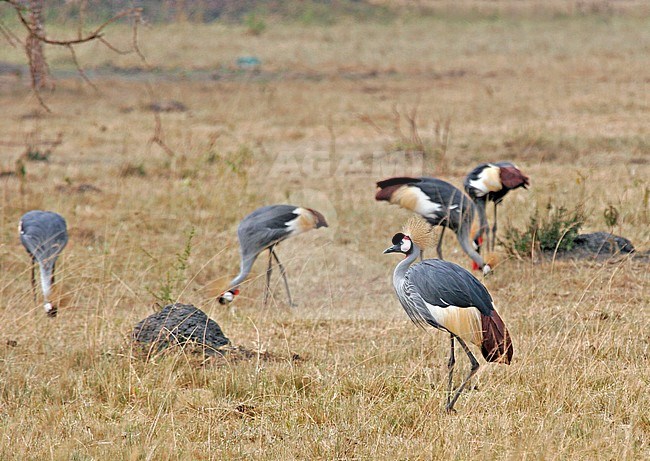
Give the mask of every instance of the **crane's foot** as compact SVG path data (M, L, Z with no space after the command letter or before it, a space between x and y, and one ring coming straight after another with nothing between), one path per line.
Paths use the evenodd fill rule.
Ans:
M452 414L456 414L458 412L452 407L454 406L446 405L445 410L446 408L446 413L452 415Z

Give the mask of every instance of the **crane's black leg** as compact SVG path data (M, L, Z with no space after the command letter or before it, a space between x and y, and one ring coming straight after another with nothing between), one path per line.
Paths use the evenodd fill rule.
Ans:
M266 283L264 297L264 307L266 307L270 293L270 283L272 272L273 247L269 247L269 259L268 266L266 274Z
M496 236L497 228L497 205L495 202L494 207L494 221L492 229L492 251L494 251L495 247Z
M449 406L451 400L451 396L453 387L453 371L455 362L454 343L454 336L450 335L451 340L451 344L450 355L448 365L448 377L447 400L447 406Z
M292 300L288 282L286 275L286 272L284 268L277 255L273 249L271 249L271 252L279 266L281 273L282 277L283 277L290 307L295 307L295 306Z
M52 266L51 284L52 285L54 285L55 281L55 269L56 263L54 262Z
M484 232L484 242L486 246L487 251L490 252L491 237L492 235L490 229L489 223L487 220L487 216L485 219L485 225L483 230ZM487 214L486 210L484 210L485 215ZM486 206L488 205L483 205Z
M439 259L443 260L442 247L443 238L445 230L446 230L446 226L442 226L442 228L437 247L437 252Z
M450 402L446 405L446 409L448 413L454 412L453 406L454 406L461 393L471 378L477 371L479 368L479 363L473 355L466 344L460 337L456 337L456 338L469 358L471 363L471 369L469 373L458 388Z
M36 262L34 258L32 258L31 273L31 282L33 297L35 303L37 300L36 290L35 285L35 266Z

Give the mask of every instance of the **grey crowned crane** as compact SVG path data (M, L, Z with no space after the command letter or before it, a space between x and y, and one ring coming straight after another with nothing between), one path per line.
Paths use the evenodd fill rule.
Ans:
M381 189L376 193L376 201L386 201L412 211L422 216L433 226L443 226L437 247L438 258L443 259L442 250L442 242L445 229L449 228L454 231L462 249L472 260L476 266L486 274L492 269L477 251L471 235L474 218L474 204L462 191L445 181L429 177L414 178L408 177L396 177L377 182L377 186Z
M489 362L511 363L513 353L513 348L510 336L501 318L495 309L493 301L487 289L468 271L453 263L436 259L428 259L413 265L423 249L432 241L431 227L419 218L413 217L407 224L403 232L395 234L392 239L393 245L385 250L384 253L403 253L406 257L395 268L393 278L394 289L401 304L412 321L421 328L428 326L450 333L451 343L450 357L448 364L448 382L446 408L447 412L453 412L456 401L470 379L478 370L479 364L466 343L470 343L480 348L483 356ZM459 343L467 355L471 363L471 371L453 393L453 371L455 362L454 347L455 340Z
M238 229L241 262L239 274L229 283L229 288L219 296L219 303L224 304L233 301L234 297L239 294L239 286L246 278L259 254L266 250L269 250L269 261L266 276L266 285L264 303L266 305L270 291L270 283L273 259L277 262L286 287L289 305L294 306L291 296L285 270L275 251L275 247L281 242L293 236L315 229L328 226L324 216L316 210L290 205L271 205L257 209L245 217L240 223Z
M57 313L57 306L53 306L49 298L55 279L54 274L57 258L68 242L68 237L65 219L59 214L47 211L34 210L28 212L21 217L19 225L19 232L20 240L32 259L31 276L32 288L35 298L35 263L39 264L41 285L44 299L44 309L49 316L54 317Z
M473 237L473 241L479 241L484 233L486 237L488 251L494 251L497 227L497 206L509 191L520 187L527 188L530 184L529 177L525 175L513 164L509 162L481 163L467 175L464 181L465 190L477 206L481 226ZM486 204L488 200L494 203L494 219L491 236L486 213Z

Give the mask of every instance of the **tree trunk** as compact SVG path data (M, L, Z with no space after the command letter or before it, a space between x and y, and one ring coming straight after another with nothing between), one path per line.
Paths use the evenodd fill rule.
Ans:
M54 88L50 78L49 69L44 55L42 42L37 37L45 37L45 30L42 17L43 4L44 0L29 0L29 4L28 8L29 12L27 19L31 30L26 42L26 50L28 55L33 89L38 90L45 88Z

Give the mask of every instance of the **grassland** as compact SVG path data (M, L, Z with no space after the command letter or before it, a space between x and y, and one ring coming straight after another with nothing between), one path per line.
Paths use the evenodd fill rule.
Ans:
M396 259L380 254L409 214L374 200L374 181L395 174L437 174L457 185L476 162L511 158L531 177L532 189L509 194L500 212L501 225L523 226L537 206L584 203L588 217L585 230L607 230L602 213L610 203L621 213L614 231L631 239L640 251L650 248L648 194L650 171L649 106L650 20L634 12L531 16L485 15L438 15L381 23L340 23L324 27L270 22L259 37L236 25L157 25L142 29L140 38L151 72L135 56L118 56L96 44L78 49L78 57L93 77L97 92L70 74L74 67L65 51L48 50L51 66L58 78L56 92L44 96L53 113L44 113L30 93L26 77L0 76L3 128L0 137L0 167L9 172L29 145L63 136L48 162L26 162L26 178L2 176L0 257L0 459L69 460L114 459L492 459L633 460L650 458L649 373L650 278L647 261L622 258L604 262L501 259L486 283L514 337L515 359L511 366L485 365L474 389L461 397L454 416L443 412L448 340L442 333L420 331L410 324L391 290L390 275ZM231 311L219 306L212 297L220 282L239 270L235 231L239 218L259 205L282 202L300 204L322 210L332 226L283 243L278 252L288 268L298 308L286 308L281 282L275 280L275 305L263 310L263 261ZM207 361L178 351L144 362L132 349L128 336L134 324L150 313L163 291L206 310L236 345L255 351L255 359ZM52 321L31 298L28 259L15 233L19 216L32 208L56 210L67 217L71 238L58 269L60 316ZM394 151L410 131L405 117L416 107L419 133L431 153L425 158ZM181 101L189 110L160 114L163 138L171 153L149 142L154 132L151 100ZM236 59L254 54L263 62L258 76L237 69ZM448 259L470 267L451 235L444 236ZM109 33L115 45L128 46L130 31L117 25ZM4 47L2 60L21 63L20 50ZM185 268L178 264L192 229L191 254ZM443 150L439 126L450 126L449 145Z

